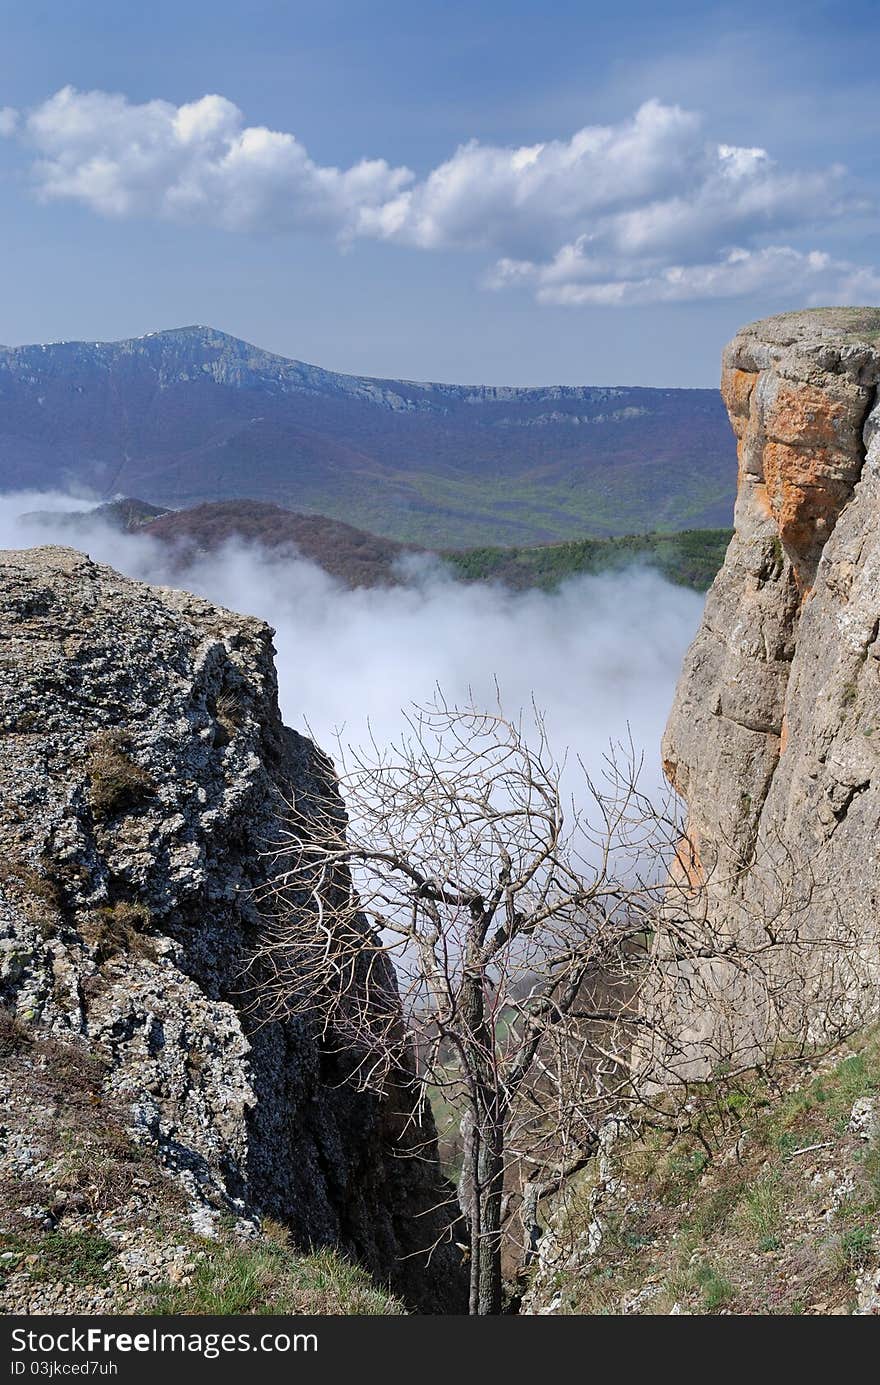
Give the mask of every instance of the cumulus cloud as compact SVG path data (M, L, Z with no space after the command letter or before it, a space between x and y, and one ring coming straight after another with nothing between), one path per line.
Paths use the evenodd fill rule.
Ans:
M723 254L716 262L659 266L645 273L636 261L628 268L619 262L616 267L620 277L610 277L608 263L595 260L582 240L563 248L549 265L503 259L487 279L488 287L501 288L514 281L533 284L539 303L567 306L599 305L616 306L745 296L754 293L779 292L813 304L865 302L880 296L880 274L818 251L802 252L783 245L751 250L737 247Z
M318 164L293 134L247 125L238 106L215 94L180 106L158 100L134 105L123 96L64 88L29 114L21 132L33 150L37 193L46 200L74 199L109 217L154 216L239 230L314 231L347 243L362 237L429 250L482 252L495 260L485 282L491 287L530 286L541 302L561 304L620 304L722 297L767 290L816 292L834 298L855 282L877 285L874 271L814 250L795 249L782 237L803 235L857 206L841 166L804 171L781 169L765 149L707 140L698 114L651 99L617 124L585 126L570 137L510 148L471 140L423 177L383 159L365 159L344 169Z
M529 709L532 697L545 712L551 741L556 753L571 748L571 792L584 792L575 757L579 755L598 778L610 741L631 740L645 756L644 788L660 787L659 742L683 655L700 619L701 599L644 569L572 580L557 593L513 593L494 586L463 584L428 566L411 572L408 584L392 588L349 591L302 557L232 543L182 569L173 563L167 547L145 535L122 535L94 521L86 531L20 520L29 511L84 509L86 504L61 496L0 496L0 548L57 542L81 548L129 575L196 591L230 608L262 616L275 627L282 711L289 725L310 732L331 753L338 729L348 744L390 744L403 731L402 707L429 702L438 683L450 701L493 706L497 687L509 714Z
M162 99L134 105L121 96L97 91L82 93L68 86L30 113L24 131L39 155L33 169L40 194L45 200L74 199L109 217L148 216L215 224L230 230L266 229L271 230L314 229L342 235L356 234L362 216L387 204L412 177L407 169L393 169L383 160L363 160L345 170L315 164L294 135L245 124L240 109L220 95L210 95L178 107Z

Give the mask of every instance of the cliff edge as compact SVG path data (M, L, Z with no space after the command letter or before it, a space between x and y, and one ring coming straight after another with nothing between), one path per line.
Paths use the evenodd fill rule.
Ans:
M381 1101L346 1084L346 1071L301 1021L272 1020L246 970L260 927L260 890L272 877L271 847L285 796L327 792L333 766L311 742L284 727L279 713L270 627L187 594L134 582L71 549L45 548L0 554L0 1004L40 1039L88 1056L94 1062L96 1121L108 1102L138 1144L158 1157L172 1182L184 1192L192 1225L211 1236L221 1222L272 1217L298 1246L335 1246L425 1311L458 1309L459 1255L445 1243L429 1265L417 1253L445 1230L437 1205L447 1196L433 1156L433 1124L424 1111L411 1123L398 1092ZM34 1174L20 1140L0 1143L4 1214L44 1216L35 1192L29 1214L18 1193Z
M673 875L704 938L725 941L710 961L694 955L669 966L679 990L685 1041L700 1044L713 1035L716 1059L760 1050L791 1008L808 998L806 1027L814 1038L827 1029L845 1032L877 1014L880 973L880 855L880 425L880 309L833 308L784 314L744 328L724 351L722 391L738 443L739 479L734 538L706 602L703 622L686 658L663 742L664 770L687 808L686 834ZM770 960L778 986L748 987L723 956L726 947L746 938Z

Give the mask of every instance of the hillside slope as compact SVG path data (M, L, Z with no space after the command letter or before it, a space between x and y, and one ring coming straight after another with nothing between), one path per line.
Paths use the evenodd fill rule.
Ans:
M730 522L732 441L717 391L590 387L507 388L375 380L338 374L268 353L208 327L189 327L116 343L66 343L0 349L0 489L91 488L99 495L146 495L159 504L177 507L246 497L345 520L392 538L447 548L482 543L525 543L656 529L722 525Z
M60 538L87 548L95 521L126 533L146 534L168 545L184 579L186 565L196 556L213 552L231 539L261 547L269 553L293 549L350 588L398 584L408 579L400 560L409 555L439 557L453 575L463 581L496 582L514 590L555 589L564 581L577 575L617 571L635 564L653 567L673 583L705 592L720 567L731 536L731 530L697 530L629 535L604 539L582 539L542 545L443 550L438 555L425 548L395 542L320 515L303 515L266 502L244 500L209 503L176 511L162 511L139 500L121 499L84 512L32 512L23 516L29 535L44 530L47 541Z
M195 552L211 552L226 541L235 538L270 550L290 547L350 587L380 585L396 581L394 565L406 552L419 550L366 532L346 523L319 515L302 515L265 502L241 500L202 505L160 516L139 527L153 537L178 548L183 562Z
M747 1074L733 1087L706 1088L691 1101L690 1128L683 1133L621 1129L602 1160L568 1189L553 1226L540 1241L539 1261L525 1299L525 1312L563 1314L880 1315L880 1036L876 1029L861 1033L814 1065L775 1074L775 1084L759 1073Z

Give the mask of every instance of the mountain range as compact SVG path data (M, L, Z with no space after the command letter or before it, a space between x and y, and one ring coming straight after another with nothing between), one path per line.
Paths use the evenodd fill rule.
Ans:
M587 386L509 387L436 384L349 376L272 354L210 327L192 326L113 343L69 342L0 349L0 489L69 488L105 499L123 493L171 507L248 498L343 520L398 541L458 547L490 543L540 543L573 538L729 524L733 497L733 440L717 390Z

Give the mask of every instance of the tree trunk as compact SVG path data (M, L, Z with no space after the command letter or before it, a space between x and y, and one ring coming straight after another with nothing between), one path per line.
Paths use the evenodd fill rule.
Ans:
M460 1201L469 1225L470 1261L470 1284L469 1311L471 1315L494 1315L502 1312L501 1221L503 1185L503 1132L483 1112L478 1120L469 1112L461 1124L464 1141L464 1159L460 1190Z
M468 1111L462 1123L462 1131L464 1138L464 1157L460 1196L461 1208L468 1220L470 1251L469 1267L470 1271L469 1315L478 1315L480 1310L480 1278L482 1266L480 1251L481 1227L481 1201L479 1193L480 1162L479 1158L480 1140L478 1128L472 1112Z
M501 1241L501 1219L503 1184L503 1135L496 1121L481 1132L478 1165L478 1200L480 1211L480 1235L477 1249L480 1262L476 1311L472 1306L470 1311L482 1315L498 1315L502 1309Z
M484 995L485 978L479 962L480 919L476 916L468 945L468 966L462 984L459 1009L468 1035L463 1045L464 1059L471 1095L470 1108L463 1119L464 1155L462 1210L468 1218L470 1235L470 1315L491 1315L500 1313L502 1304L501 1250L501 1216L503 1185L505 1122L494 1073L495 1039L493 1027L486 1014Z

